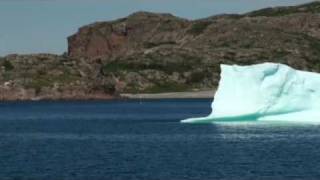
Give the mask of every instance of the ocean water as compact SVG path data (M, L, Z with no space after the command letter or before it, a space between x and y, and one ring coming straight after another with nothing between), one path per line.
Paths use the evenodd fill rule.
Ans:
M59 179L76 180L96 179L119 180L144 179L149 180L175 180L182 179L193 180L216 179L270 180L301 179L320 179L320 126L314 125L292 124L233 123L229 124L184 124L178 123L181 119L204 116L210 113L211 99L183 100L105 101L45 102L0 102L0 179L53 180Z

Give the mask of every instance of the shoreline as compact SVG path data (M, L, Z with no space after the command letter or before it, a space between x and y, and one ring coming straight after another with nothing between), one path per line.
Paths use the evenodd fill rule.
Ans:
M120 97L128 99L185 99L202 99L213 98L214 96L215 90L207 90L209 91L204 91L186 92L172 92L162 93L158 93L152 94L154 93L148 93L136 94L126 93L120 94Z
M96 96L88 95L90 96L72 97L65 97L55 98L48 96L39 97L25 98L9 98L5 99L5 98L0 99L0 102L25 102L29 101L33 102L42 101L99 101L126 100L147 99L210 99L214 97L215 90L209 90L207 91L183 92L178 92L156 93L143 93L139 94L127 93L120 94L119 96Z

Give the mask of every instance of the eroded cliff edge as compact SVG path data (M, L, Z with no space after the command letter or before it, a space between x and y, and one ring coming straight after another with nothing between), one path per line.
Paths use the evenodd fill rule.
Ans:
M269 8L240 15L220 15L197 20L188 20L168 14L161 14L146 12L138 12L117 20L106 22L98 22L80 28L78 32L68 38L68 53L61 55L40 54L30 55L10 55L0 59L0 99L9 100L24 99L105 99L116 97L121 93L152 93L207 90L215 89L219 80L219 67L221 63L245 65L266 62L277 62L289 65L297 69L320 72L320 2L315 2L299 6L289 7Z

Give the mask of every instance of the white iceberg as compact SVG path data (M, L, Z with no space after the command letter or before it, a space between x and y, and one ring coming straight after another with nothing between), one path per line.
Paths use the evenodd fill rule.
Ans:
M260 64L247 66L229 65L221 65L221 77L217 91L212 104L212 112L209 116L202 118L192 118L180 121L184 123L205 123L239 121L274 121L297 122L320 122L320 74L316 73L296 70L286 65L271 63Z

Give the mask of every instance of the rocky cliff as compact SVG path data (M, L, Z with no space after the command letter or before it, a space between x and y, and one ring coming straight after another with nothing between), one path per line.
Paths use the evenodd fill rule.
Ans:
M167 14L159 14L147 12L138 12L124 18L108 22L98 22L80 28L78 32L68 38L68 54L63 56L49 55L19 55L3 57L0 61L2 65L0 80L1 99L25 97L21 99L38 98L82 98L86 97L99 98L107 98L123 92L130 93L156 93L161 92L206 90L215 88L219 80L219 67L220 63L244 65L269 61L287 64L298 69L320 72L320 1L299 6L271 8L264 9L240 15L220 15L192 21Z

